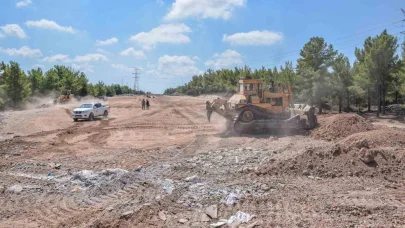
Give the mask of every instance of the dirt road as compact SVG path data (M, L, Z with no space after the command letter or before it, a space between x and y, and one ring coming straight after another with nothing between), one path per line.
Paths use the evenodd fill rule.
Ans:
M401 139L405 132L400 129L367 129L364 137L362 132L333 141L326 141L306 135L284 136L267 134L247 136L238 136L226 131L224 120L215 114L208 123L205 113L205 98L171 97L159 97L151 99L151 109L142 111L139 97L118 97L109 99L108 104L111 108L109 118L92 121L73 122L70 116L73 106L46 107L23 111L1 113L0 149L0 227L207 227L224 219L228 220L239 211L256 216L239 227L369 227L405 227L405 142ZM357 155L366 149L370 151L378 149L387 156L376 156L372 164L366 163ZM390 138L395 140L387 144L374 139L379 131L389 132ZM355 149L357 142L367 137L367 143Z

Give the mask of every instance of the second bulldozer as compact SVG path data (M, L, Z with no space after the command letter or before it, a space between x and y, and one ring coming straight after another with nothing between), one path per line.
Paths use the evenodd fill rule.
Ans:
M71 90L67 90L63 91L61 95L55 100L54 99L54 104L65 104L70 102L74 99L74 95L71 92Z
M271 87L266 90L263 87L263 80L259 79L240 79L238 86L239 92L231 97L229 100L218 98L211 102L207 101L206 106L208 120L210 121L212 113L215 112L227 119L228 127L233 127L234 131L238 133L251 133L256 130L289 129L313 129L317 124L317 118L315 114L315 108L308 105L300 104L294 104L292 91L288 83L283 87L280 83L276 89L272 81Z

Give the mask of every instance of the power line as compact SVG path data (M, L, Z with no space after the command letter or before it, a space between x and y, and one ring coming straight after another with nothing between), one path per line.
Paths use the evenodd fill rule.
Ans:
M405 9L404 11L401 7L401 10L403 14L404 18L405 16ZM402 30L401 34L404 34L405 37L405 31L403 31ZM405 18L401 21L404 22L405 22ZM401 26L404 27L404 25Z
M405 19L389 23L377 25L369 29L363 30L352 35L338 38L330 42L330 43L334 45L346 43L354 40L356 39L347 39L350 38L355 37L363 34L367 32L382 28L380 27L383 27L391 25L392 26L401 22L405 21ZM283 53L279 55L268 56L264 58L256 59L250 60L252 61L245 62L245 64L255 64L271 60L278 59L284 57L295 55L295 54L300 52L300 50L297 50L289 52ZM341 42L336 42L336 41L340 41Z

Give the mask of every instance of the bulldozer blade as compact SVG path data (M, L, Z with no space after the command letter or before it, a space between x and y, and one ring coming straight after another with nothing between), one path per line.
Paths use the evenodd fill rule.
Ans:
M213 112L214 111L208 110L207 110L207 116L209 123L210 121L211 116Z

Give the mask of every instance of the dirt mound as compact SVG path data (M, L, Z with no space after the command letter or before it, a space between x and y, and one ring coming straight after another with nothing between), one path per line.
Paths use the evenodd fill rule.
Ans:
M355 133L339 141L339 144L343 145L347 145L361 140L366 140L370 148L387 147L405 147L405 129L399 129L387 127L381 127L371 131Z
M334 140L338 140L358 132L364 132L376 129L373 125L364 118L356 114L338 114L336 115L322 116L318 117L319 127L315 129L311 132L311 136L315 138L320 139L331 141Z
M362 132L351 135L331 145L314 147L307 147L302 150L295 156L286 160L270 160L270 162L259 167L256 174L287 174L308 176L310 178L330 178L346 176L353 176L378 177L386 179L404 178L403 171L405 167L405 131L401 129L386 128L364 132Z

